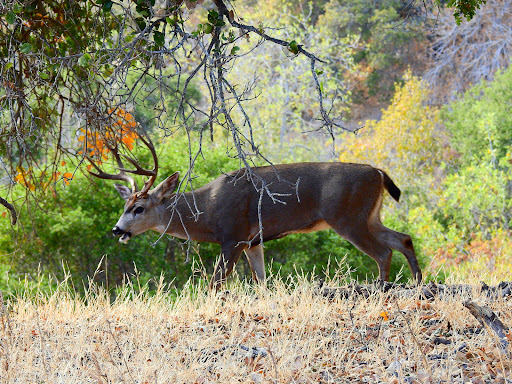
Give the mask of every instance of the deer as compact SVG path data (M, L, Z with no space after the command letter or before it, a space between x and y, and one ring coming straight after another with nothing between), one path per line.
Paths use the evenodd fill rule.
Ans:
M132 237L150 230L187 240L217 243L221 245L221 253L215 266L209 285L210 289L218 291L231 272L243 253L245 253L255 282L263 284L266 278L263 243L295 233L303 233L331 229L376 261L380 280L389 281L392 249L399 251L405 256L414 279L420 284L422 275L410 236L385 227L381 222L380 213L385 190L398 202L402 192L384 171L367 164L335 162L312 162L272 165L239 169L223 174L202 187L186 192L176 192L179 185L179 172L174 173L154 187L158 171L158 158L151 140L140 137L152 153L154 169L145 169L130 157L124 155L136 169L126 169L116 148L109 147L117 160L119 173L107 174L92 162L96 172L88 171L95 177L126 182L132 187L121 184L113 185L125 202L123 212L112 230L121 243L127 243ZM130 174L149 176L142 189L138 190L135 180Z

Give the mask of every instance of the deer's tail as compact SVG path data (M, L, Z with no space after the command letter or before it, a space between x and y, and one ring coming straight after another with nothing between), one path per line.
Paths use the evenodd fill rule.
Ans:
M383 178L383 182L386 189L393 198L394 199L398 202L401 194L400 190L388 175L383 171L379 169L378 170Z

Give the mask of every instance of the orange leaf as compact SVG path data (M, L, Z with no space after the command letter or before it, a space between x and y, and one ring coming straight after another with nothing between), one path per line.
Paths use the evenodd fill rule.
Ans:
M384 311L380 313L380 316L385 320L383 321L387 321L389 320L388 313L387 311Z
M73 178L73 174L69 172L67 172L63 174L63 177L67 179L71 179Z
M63 160L61 163L61 166L65 166L66 164L65 160L64 162Z

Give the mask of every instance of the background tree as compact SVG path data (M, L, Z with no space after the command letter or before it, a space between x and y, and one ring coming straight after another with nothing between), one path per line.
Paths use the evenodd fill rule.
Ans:
M404 74L404 84L396 84L396 91L388 108L383 111L382 118L378 121L374 120L366 121L366 127L355 133L347 133L343 135L343 141L339 148L341 161L351 161L367 163L386 170L393 170L393 177L399 185L407 185L409 189L423 184L421 178L432 174L433 169L438 166L442 159L439 155L442 144L442 132L438 130L439 118L439 109L428 105L430 94L427 83L408 71Z
M378 105L389 100L394 92L394 83L400 79L402 73L409 67L413 67L417 73L423 72L425 61L423 48L427 29L422 6L414 3L394 0L388 0L376 2L367 0L349 1L332 0L327 4L325 13L321 15L318 24L330 29L338 38L346 38L350 36L358 36L358 44L350 55L358 69L353 72L352 85L352 93L355 103Z
M444 9L428 14L432 19L433 31L431 51L432 59L429 70L425 74L425 79L434 87L435 95L438 99L448 98L453 99L457 92L462 92L483 79L491 80L497 70L505 68L509 65L512 48L512 36L511 19L509 10L512 5L512 0L488 0L471 20L454 25L452 16L449 10Z

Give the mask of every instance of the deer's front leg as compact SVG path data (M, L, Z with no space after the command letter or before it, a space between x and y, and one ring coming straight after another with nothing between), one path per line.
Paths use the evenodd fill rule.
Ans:
M264 285L265 283L265 271L264 254L263 245L259 244L246 249L245 251L252 273L253 278L255 282Z
M222 252L216 264L210 284L210 289L215 289L213 290L218 291L229 275L232 271L235 265L239 259L242 252L246 247L246 245L242 245L235 242L228 242L222 244Z

